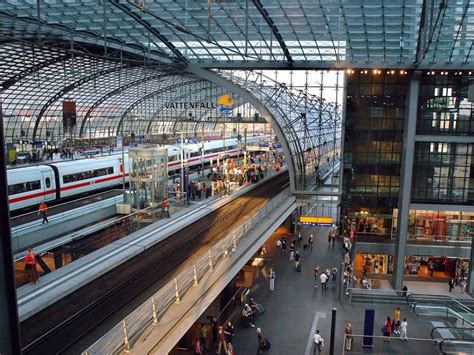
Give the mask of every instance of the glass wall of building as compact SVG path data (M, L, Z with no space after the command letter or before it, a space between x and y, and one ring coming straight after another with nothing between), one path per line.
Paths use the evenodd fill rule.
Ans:
M417 134L456 135L468 135L474 133L473 103L468 101L468 92L469 84L472 84L472 79L468 72L449 72L426 72L423 74L419 97L419 109L417 125Z
M415 148L415 154L412 190L412 202L419 202L448 203L459 204L470 204L474 203L474 171L473 144L430 142L417 142Z
M400 182L400 169L407 83L405 72L390 70L357 70L347 75L347 96L344 153L343 213L347 215L359 212L361 206L367 209L369 214L392 214L392 209L397 207Z

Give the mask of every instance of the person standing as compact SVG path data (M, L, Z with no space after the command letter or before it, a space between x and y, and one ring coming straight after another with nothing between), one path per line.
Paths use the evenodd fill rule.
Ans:
M47 224L49 223L47 218L48 208L45 202L43 201L42 201L39 206L38 211L38 215L41 215L42 219L42 224Z
M169 207L169 203L168 199L164 199L161 204L162 206L163 215L167 218L170 218Z
M27 255L26 256L24 261L25 265L25 270L28 272L29 276L30 282L34 284L38 284L38 275L36 267L37 263L36 257L33 251L34 250L30 248Z
M310 252L312 252L314 239L312 233L309 237L308 242L308 248Z
M269 278L269 283L270 291L274 291L276 275L275 271L271 268L270 267Z
M404 319L400 325L400 339L403 340L408 341L407 332L407 321L405 317Z
M406 285L404 285L402 289L403 293L403 297L405 298L407 297L407 293L408 289Z
M205 350L207 346L207 334L208 328L206 324L203 324L201 328L200 335L200 341L201 347Z
M227 346L225 334L222 326L220 324L217 329L217 333L218 347L217 354L221 354L222 347L224 349L224 353L227 353Z
M400 307L396 307L398 308L394 311L393 320L393 332L396 334L400 334L399 330L398 329L400 325L401 313Z
M231 322L232 321L228 321L225 327L224 332L228 348L232 343L232 341L234 334L234 327Z
M202 346L200 340L197 338L195 338L194 343L194 354L197 355L201 355L202 353Z
M351 350L352 340L352 324L349 322L348 322L345 328L345 348L348 352L349 351Z
M290 256L290 261L294 259L295 247L295 242L293 242L295 241L291 242L290 247L289 246L290 253L289 258Z
M320 336L319 331L320 330L316 330L316 332L314 335L313 339L314 345L314 349L313 354L320 353L321 353L322 349L322 348L324 345L324 339Z

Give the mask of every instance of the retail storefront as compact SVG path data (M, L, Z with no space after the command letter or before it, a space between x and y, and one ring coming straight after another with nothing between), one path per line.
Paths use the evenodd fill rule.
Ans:
M469 270L469 260L465 259L449 257L421 256L407 256L405 259L405 265L404 272L405 276L416 279L420 279L446 280L454 276L458 281L467 277ZM355 270L357 275L368 275L369 277L377 275L389 275L393 273L393 256L384 254L369 254L357 253L355 260Z

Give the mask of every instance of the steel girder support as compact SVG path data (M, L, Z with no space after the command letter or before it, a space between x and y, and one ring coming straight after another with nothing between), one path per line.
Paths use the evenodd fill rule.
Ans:
M295 191L295 169L291 157L291 151L289 148L288 143L276 119L263 103L253 94L245 89L212 71L201 68L192 64L188 64L186 70L207 80L212 82L237 95L249 103L258 111L262 114L271 125L283 147L284 151L287 152L286 161L289 170L290 180L290 187L292 192Z
M111 68L96 72L92 75L87 76L83 77L62 89L49 99L43 106L40 112L37 117L34 127L33 132L33 140L36 140L37 131L41 120L43 116L50 107L58 100L69 92L79 87L85 83L92 80L96 79L97 77L111 73L122 68L118 68L114 67L116 68Z
M82 137L85 126L87 120L90 120L92 113L97 107L108 99L130 88L141 84L147 81L155 80L164 77L175 75L175 74L170 73L163 74L159 74L143 78L130 82L111 91L104 95L94 102L92 106L89 108L82 121L79 133L79 137Z
M271 29L273 33L284 53L287 60L290 65L294 62L289 51L282 37L275 24L264 7L260 0L252 0L252 2L263 18L267 24Z
M117 128L117 134L120 134L122 124L126 116L136 107L147 100L161 93L176 87L193 83L197 83L203 81L201 78L197 80L191 80L183 84L183 82L176 83L159 89L152 92L140 98L127 107L121 117L118 123ZM151 125L152 117L151 119L147 129L147 134Z
M186 63L187 59L183 55L172 43L155 28L145 20L139 14L135 13L125 5L121 4L119 0L109 0L110 3L119 9L132 18L145 28L152 34L157 38L171 50L174 55L178 58L180 62Z

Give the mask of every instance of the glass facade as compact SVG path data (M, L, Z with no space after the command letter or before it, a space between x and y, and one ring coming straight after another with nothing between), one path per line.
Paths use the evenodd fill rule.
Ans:
M415 154L413 174L412 195L412 201L420 203L427 202L439 203L470 204L474 203L474 173L473 144L430 142L417 142L415 146Z
M377 70L373 71L361 70L347 75L347 91L346 122L345 126L343 204L346 215L359 210L360 206L367 208L374 213L390 213L393 208L397 207L400 182L400 174L403 128L405 113L405 98L407 87L406 73L392 70L386 71Z
M472 113L474 107L472 103L468 101L469 84L472 84L472 77L469 72L442 72L434 75L434 72L425 72L422 77L419 96L419 108L417 124L417 134L456 135L469 135L474 133L474 119Z

